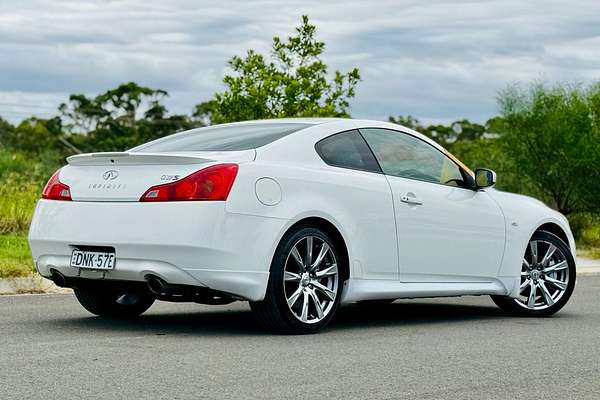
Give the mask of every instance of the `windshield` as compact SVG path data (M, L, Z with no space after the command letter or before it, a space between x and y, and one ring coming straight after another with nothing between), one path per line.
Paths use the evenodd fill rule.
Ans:
M253 149L263 146L290 134L311 126L311 124L297 123L256 123L258 124L230 125L217 126L195 129L172 135L141 145L130 150L134 152L149 152L153 153L170 152L224 151L237 151Z

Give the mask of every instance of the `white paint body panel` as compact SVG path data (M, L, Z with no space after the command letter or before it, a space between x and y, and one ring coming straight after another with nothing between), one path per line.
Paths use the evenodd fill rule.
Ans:
M78 157L60 172L60 180L70 186L74 202L42 200L37 205L29 235L30 246L39 272L47 278L53 268L70 277L79 272L68 265L73 245L115 246L116 252L116 269L105 273L85 272L83 276L94 279L143 281L146 274L155 274L171 283L205 286L256 302L264 297L272 258L280 239L291 226L304 218L317 217L327 220L338 229L348 249L349 275L342 298L344 302L370 299L488 294L516 296L522 259L530 235L542 224L553 223L564 231L574 254L574 241L565 218L536 200L493 190L474 191L330 166L324 163L315 151L315 143L330 135L355 128L378 127L399 130L419 137L437 148L441 147L418 133L389 123L341 119L325 120L287 120L314 125L254 150L238 152L204 152L166 155L115 154L111 163L111 155ZM238 174L227 202L192 202L138 203L138 198L151 186L163 183L162 175L183 176L218 162L235 162L239 164ZM89 185L102 181L102 174L109 169L117 170L120 176L113 181L127 186L123 189L94 188ZM406 192L415 192L425 203L420 206L410 206L397 200Z
M396 220L398 227L398 239L400 266L400 280L404 282L487 282L496 278L504 252L505 232L504 216L499 206L486 192L466 189L395 177L389 177L395 201ZM416 197L423 203L419 205L412 205L400 201L400 197L408 194Z

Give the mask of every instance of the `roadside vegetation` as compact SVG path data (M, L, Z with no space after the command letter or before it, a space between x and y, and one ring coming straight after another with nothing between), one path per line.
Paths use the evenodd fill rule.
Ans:
M34 270L26 239L26 235L34 208L43 186L50 175L58 166L63 155L45 151L41 155L27 154L15 149L0 149L0 278L30 274Z
M30 275L34 270L31 255L27 242L26 235L22 234L17 235L0 235L0 278L4 278Z
M361 78L357 68L346 72L330 71L321 58L326 45L316 39L316 27L305 16L293 35L285 39L274 37L271 53L265 56L250 49L245 56L234 56L229 61L230 73L223 78L224 90L195 106L190 115L169 113L163 102L168 93L164 90L140 86L134 82L125 83L96 96L73 94L58 108L56 117L48 119L32 117L14 126L0 117L0 278L27 275L34 270L25 237L36 202L46 181L55 170L65 163L65 157L79 152L102 151L122 151L149 140L187 129L218 123L265 118L326 116L349 117L349 106ZM472 168L489 167L498 173L498 189L535 196L567 215L583 256L600 259L600 112L600 84L546 86L538 82L522 86L511 85L498 94L499 115L481 124L462 119L447 125L425 125L406 113L390 117L389 121L410 127L436 140Z

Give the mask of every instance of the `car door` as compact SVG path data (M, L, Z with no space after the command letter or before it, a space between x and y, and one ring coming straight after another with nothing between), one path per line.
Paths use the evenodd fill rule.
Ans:
M388 183L372 153L358 130L350 130L329 136L316 143L315 150L324 162L330 166L324 175L327 185L320 190L325 191L331 190L329 198L333 201L342 201L336 207L336 219L344 225L344 229L349 233L347 246L351 249L353 278L359 279L398 280L399 276L397 252L396 228L394 218L393 198Z
M451 159L444 152L418 137L403 132L387 129L370 128L360 130L373 152L389 182L393 194L398 246L400 280L406 282L460 282L485 281L496 277L504 251L505 231L504 217L500 208L484 190L474 190L468 187L466 173Z

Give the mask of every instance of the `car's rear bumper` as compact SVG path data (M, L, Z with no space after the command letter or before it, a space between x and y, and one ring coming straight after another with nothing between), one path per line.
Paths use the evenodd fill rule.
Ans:
M67 277L79 276L83 278L128 281L144 281L147 275L154 275L172 284L204 286L250 300L259 300L264 297L272 254L280 233L287 221L280 219L228 213L223 202L132 203L72 202L40 200L36 208L29 234L29 241L35 263L40 274L45 277L50 277L52 268ZM117 255L115 269L104 272L82 270L70 267L70 257L73 247L78 246L113 246Z

